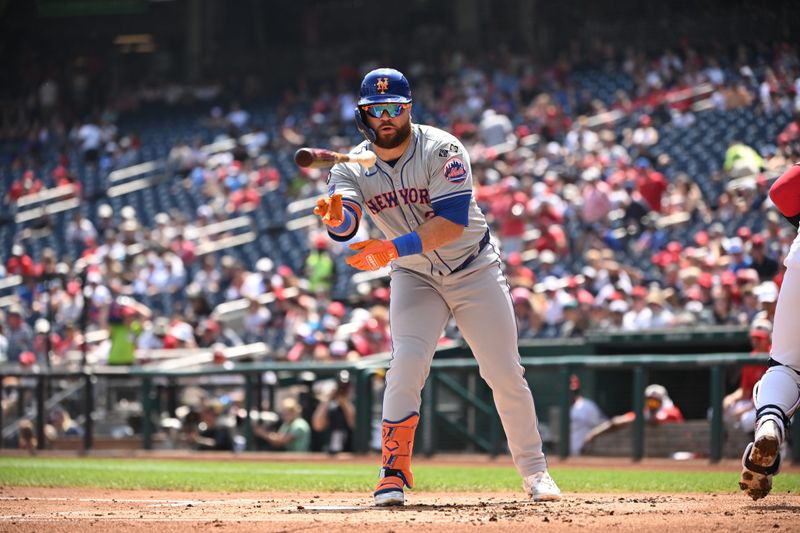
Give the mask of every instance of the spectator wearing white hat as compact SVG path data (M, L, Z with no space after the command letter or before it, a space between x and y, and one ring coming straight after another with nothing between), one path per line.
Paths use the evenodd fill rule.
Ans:
M627 329L626 328L624 319L629 310L628 302L623 299L615 299L610 302L608 307L609 311L609 321L607 329L619 331Z
M646 298L646 303L651 312L651 327L654 329L664 329L672 326L675 319L674 315L667 305L665 294L661 289L653 289L648 294ZM673 289L667 289L671 291Z
M765 281L754 288L753 292L758 297L758 302L761 306L761 310L755 314L753 320L764 320L772 322L774 319L779 289L776 283L772 281Z
M191 285L196 286L199 291L210 294L214 294L220 291L220 281L222 276L220 272L216 267L217 262L214 254L209 254L202 258L202 267L195 274Z
M651 307L647 305L646 298L648 293L646 288L641 286L637 286L633 288L631 296L632 302L631 309L626 312L623 321L624 330L633 331L651 329L653 321L653 311Z
M66 230L66 236L67 240L73 243L78 243L86 245L91 241L96 241L98 235L97 231L91 221L87 218L83 216L80 210L76 210L71 221L68 224Z
M274 263L269 257L262 257L255 263L255 272L250 272L245 274L245 278L240 291L243 297L250 298L256 298L269 290L270 284L270 279L274 270Z
M252 297L248 301L248 309L243 321L243 325L245 337L244 342L255 342L262 341L268 325L271 319L271 313L267 307L259 304L258 300Z
M566 302L570 301L572 298L563 291L563 285L561 281L554 276L548 276L543 281L539 288L544 293L545 297L543 313L543 319L546 325L552 327L558 327L564 319L563 312L563 308Z
M157 317L152 321L145 322L145 327L143 331L137 339L136 344L137 350L143 350L164 349L164 338L166 337L169 327L169 320L165 317Z

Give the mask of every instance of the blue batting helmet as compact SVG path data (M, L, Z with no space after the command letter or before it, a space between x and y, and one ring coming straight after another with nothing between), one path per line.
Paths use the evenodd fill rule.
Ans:
M364 78L361 84L359 100L354 110L354 116L358 129L369 142L376 142L376 133L366 123L363 113L359 106L380 103L411 103L412 99L409 82L401 72L390 68L380 68L371 71Z
M388 68L380 68L371 71L364 78L361 84L360 91L359 106L377 103L410 103L412 99L410 86L408 81L402 73L394 69Z

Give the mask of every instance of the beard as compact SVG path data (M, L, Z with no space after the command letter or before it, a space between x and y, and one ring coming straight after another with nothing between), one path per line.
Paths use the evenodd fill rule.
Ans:
M399 146L410 136L411 130L411 123L409 119L405 124L401 126L393 132L389 134L383 134L376 131L377 138L374 144L380 148L389 149L395 148Z

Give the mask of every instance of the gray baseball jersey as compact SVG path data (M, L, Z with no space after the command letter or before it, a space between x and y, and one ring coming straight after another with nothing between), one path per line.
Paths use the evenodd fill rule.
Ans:
M338 164L332 168L329 178L329 194L342 193L344 204L350 203L360 215L366 210L375 224L389 240L410 232L434 215L431 203L464 195L470 196L468 225L460 239L430 253L401 257L394 262L395 266L430 275L451 273L477 252L488 229L483 215L472 196L473 185L468 154L460 142L451 134L433 127L413 124L412 129L413 141L404 155L392 166L379 159L374 167L367 169L356 163ZM352 151L357 153L369 149L369 143L365 141Z
M398 421L420 410L421 394L438 341L451 314L478 361L481 375L493 390L495 401L516 466L523 477L546 469L532 396L519 361L515 315L507 284L500 266L500 258L491 243L485 218L474 200L469 157L461 143L452 135L436 128L413 124L412 141L404 154L392 165L380 160L371 168L365 169L358 164L338 164L332 168L328 181L330 194L341 193L344 205L361 216L365 211L386 237L392 239L412 231L434 215L433 203L464 195L469 195L468 219L465 230L459 239L432 252L401 257L392 262L390 316L393 356L386 378L383 409L384 420ZM352 151L360 152L370 148L365 141Z

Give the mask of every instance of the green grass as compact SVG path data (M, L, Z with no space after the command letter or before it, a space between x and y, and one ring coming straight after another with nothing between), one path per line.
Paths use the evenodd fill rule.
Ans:
M337 462L333 464L215 461L77 458L73 459L0 457L0 484L7 486L88 487L121 489L181 490L192 491L328 491L369 492L376 478L377 466ZM685 472L586 469L563 467L555 467L551 471L563 491L571 492L603 492L728 493L737 492L738 471L724 472ZM424 466L414 467L416 490L429 492L454 491L473 492L520 491L520 479L512 467ZM783 474L775 478L775 491L796 492L800 484L800 474Z

